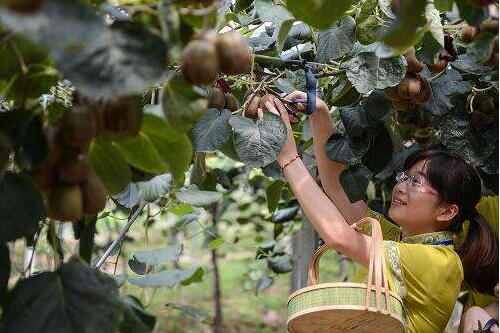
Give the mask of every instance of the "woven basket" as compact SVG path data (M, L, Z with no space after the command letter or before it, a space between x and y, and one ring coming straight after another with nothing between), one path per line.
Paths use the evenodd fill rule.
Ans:
M351 283L324 283L318 284L318 266L320 258L329 249L324 245L319 248L312 257L309 267L309 279L308 286L298 290L288 297L288 312L287 327L289 332L296 333L349 332L379 332L390 333L395 332L399 333L403 331L404 325L403 317L404 313L403 303L399 296L388 289L387 272L383 252L383 240L379 222L372 218L366 217L352 226L359 227L370 222L372 226L372 245L368 275L369 284Z

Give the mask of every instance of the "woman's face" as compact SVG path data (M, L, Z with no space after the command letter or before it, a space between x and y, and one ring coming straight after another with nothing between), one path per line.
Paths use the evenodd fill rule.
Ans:
M425 172L425 161L420 161L404 172L411 178L399 183L393 188L391 206L388 213L390 218L401 226L404 236L414 235L431 232L435 231L437 209L440 203L436 190L434 190L424 176ZM411 176L415 177L419 181L412 181ZM423 186L415 186L419 182Z

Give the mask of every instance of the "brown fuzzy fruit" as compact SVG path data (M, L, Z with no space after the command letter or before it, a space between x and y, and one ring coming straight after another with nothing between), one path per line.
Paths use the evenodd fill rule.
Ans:
M60 130L61 135L65 144L70 147L80 149L86 148L97 134L97 130L93 115L87 107L74 106L72 109L67 111L64 115L61 123Z
M107 201L107 191L102 181L96 173L92 169L86 181L81 184L81 189L83 204L83 213L87 216L94 216L104 209Z
M231 31L217 36L216 47L222 72L228 75L233 75L249 73L251 68L252 61L249 42L236 31Z
M261 98L260 94L256 93L249 95L245 108L244 115L244 116L248 118L255 119L258 117L258 110Z
M192 40L184 49L182 53L182 74L187 82L193 85L209 85L216 80L219 70L219 65L218 54L214 44L203 40Z
M483 32L488 32L494 34L498 34L499 32L499 23L498 19L488 19L484 21L483 21L480 27L480 31Z
M86 153L71 149L72 150L66 149L63 153L59 166L59 180L64 182L73 184L82 182L86 180L88 176L91 169L91 166Z
M217 34L215 31L211 30L203 30L203 31L199 33L195 36L194 35L193 40L200 40L208 42L212 44L213 45L215 45L217 38Z
M237 110L238 108L238 101L236 97L232 94L230 93L225 95L225 100L226 102L225 109L227 109L233 112Z
M468 43L472 42L477 35L478 33L478 31L476 27L468 25L462 27L461 39L466 42Z
M420 104L424 103L428 101L432 95L432 89L429 83L425 80L420 77L419 78L421 83L421 87L420 91L416 96L412 98L412 101L416 104Z
M433 64L428 64L427 66L430 72L434 74L438 73L442 71L446 68L448 64L448 60L444 59L445 58L440 58Z
M104 107L104 118L106 131L114 135L121 136L133 136L138 134L141 126L142 118L142 107L140 98L133 96L122 96L106 100Z
M422 85L420 78L416 76L409 74L407 74L405 78L399 83L397 87L397 91L400 97L404 99L414 99L420 92Z
M48 217L61 221L77 221L83 216L83 207L82 194L79 185L73 185L61 184L53 189L50 194L48 202Z
M406 59L407 63L407 72L413 73L417 73L421 72L424 68L425 67L423 63L417 59L415 54L415 50L412 46L404 55Z
M36 12L40 10L43 6L45 2L44 0L6 0L4 3L7 8L13 11L24 14L31 14Z
M208 91L208 97L207 95L208 104L208 108L224 109L224 108L226 104L226 97L223 92L219 89L215 88L210 88Z

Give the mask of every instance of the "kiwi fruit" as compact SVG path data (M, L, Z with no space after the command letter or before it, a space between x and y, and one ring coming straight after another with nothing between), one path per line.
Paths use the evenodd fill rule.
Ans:
M245 108L244 115L245 117L254 119L258 118L258 110L261 98L260 94L258 93L254 93L249 96L246 103Z
M60 132L65 145L75 148L80 149L86 148L90 143L97 133L96 123L95 122L93 116L87 107L74 106L71 110L66 111L61 121Z
M219 71L219 63L217 51L213 43L203 40L192 40L184 49L182 53L182 73L185 80L192 85L199 85L204 86L212 84L217 78Z
M250 43L236 31L232 31L218 35L215 44L219 59L221 70L224 74L231 75L245 74L250 72L251 69L252 59L250 51Z
M444 70L445 70L448 64L448 60L447 60L444 58L440 58L433 64L427 64L427 66L430 72L434 74L439 73Z
M466 25L462 27L461 38L464 41L468 43L472 42L474 40L478 33L478 31L476 27L468 25Z
M226 97L224 93L219 89L215 88L209 88L208 90L208 94L207 98L208 102L208 108L224 109L226 104Z
M424 69L425 65L420 61L416 58L415 51L414 47L412 47L403 55L406 59L407 63L407 72L412 73L418 73L422 71Z
M79 185L75 184L71 185L67 184L60 184L52 189L48 202L48 217L61 221L78 221L83 215L83 208L82 193Z
M106 131L111 134L118 136L133 136L139 133L142 121L142 107L140 98L133 96L122 96L109 99L105 102L103 113L104 111L104 118Z
M89 216L94 216L104 209L107 201L107 191L102 181L96 173L92 169L87 178L81 185L81 189L83 204L83 211L84 215Z
M91 169L91 166L86 153L78 150L72 149L65 149L59 164L59 180L63 182L70 183L79 183L87 179L88 176Z
M238 103L237 99L233 94L229 93L225 95L225 109L227 109L233 112L237 110L238 108Z
M421 83L419 78L409 73L407 73L406 77L398 84L397 88L397 92L400 98L407 99L412 99L416 97L419 93L421 89Z

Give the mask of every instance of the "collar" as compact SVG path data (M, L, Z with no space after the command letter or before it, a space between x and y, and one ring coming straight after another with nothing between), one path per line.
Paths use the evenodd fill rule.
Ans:
M405 237L406 238L399 240L403 243L416 244L441 245L453 245L453 238L454 234L450 231L438 231L440 232L435 232L417 235Z

